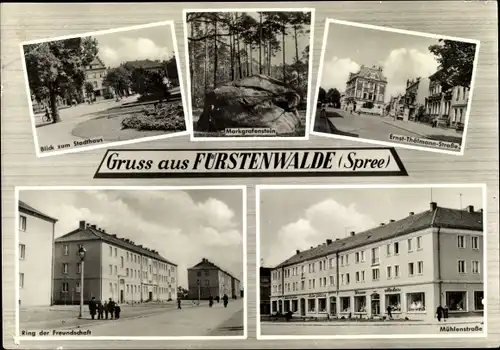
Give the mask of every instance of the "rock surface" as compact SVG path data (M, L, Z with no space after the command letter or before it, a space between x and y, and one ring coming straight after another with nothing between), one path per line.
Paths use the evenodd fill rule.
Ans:
M247 127L264 128L273 128L278 134L285 133L293 133L302 125L297 109L300 102L300 96L291 88L280 81L264 75L254 75L239 80L224 84L205 95L204 109L196 125L196 131L219 131L228 128L243 128Z

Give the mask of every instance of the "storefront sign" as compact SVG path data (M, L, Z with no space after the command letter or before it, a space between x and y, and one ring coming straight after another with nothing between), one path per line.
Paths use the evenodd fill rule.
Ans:
M309 297L312 298L317 297L321 297L325 298L326 297L326 293L315 293L317 294L312 293L314 294L309 294Z
M366 291L355 291L355 294L358 295L362 295L366 294Z
M390 293L401 292L401 289L400 288L392 287L392 288L390 287L385 289L385 293Z
M294 296L284 296L285 301L286 300L291 299L295 299L298 297Z

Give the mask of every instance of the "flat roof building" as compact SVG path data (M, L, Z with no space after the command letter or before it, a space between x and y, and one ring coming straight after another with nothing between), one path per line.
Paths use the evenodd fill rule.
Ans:
M349 237L335 240L329 239L324 243L304 251L297 250L295 255L281 263L272 270L271 308L273 313L292 311L297 315L303 317L375 318L387 316L389 307L394 318L432 319L439 304L448 306L450 316L468 314L482 314L484 293L483 278L484 253L483 246L483 210L475 211L472 205L463 210L440 207L432 201L428 210L417 214L410 212L408 216L400 220L392 220L379 226L360 233L351 232Z

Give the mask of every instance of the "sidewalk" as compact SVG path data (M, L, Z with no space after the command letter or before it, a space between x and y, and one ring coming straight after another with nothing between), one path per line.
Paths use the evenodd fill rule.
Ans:
M430 125L412 121L394 120L392 117L387 116L383 117L383 122L398 128L421 135L423 137L428 137L431 135L441 135L454 138L462 138L463 134L462 132L455 131L457 130L438 127L432 128Z

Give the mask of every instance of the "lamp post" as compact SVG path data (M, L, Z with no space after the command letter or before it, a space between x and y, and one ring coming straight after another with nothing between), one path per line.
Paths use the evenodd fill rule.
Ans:
M201 291L200 280L197 281L198 293L198 306L200 305L201 293Z
M81 246L78 251L81 261L81 272L80 293L80 305L79 318L81 319L83 316L83 311L84 297L83 299L84 291L84 261L86 253L85 247Z

